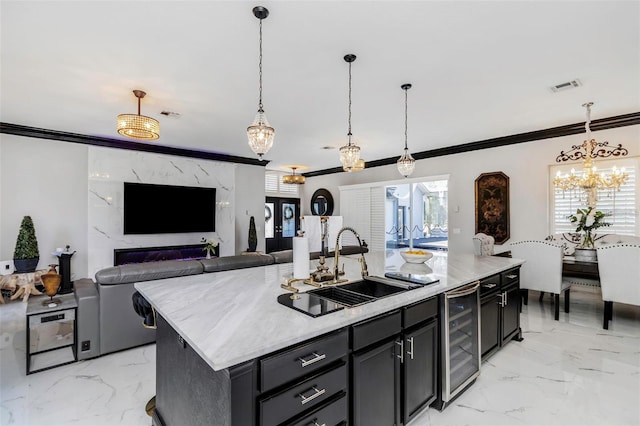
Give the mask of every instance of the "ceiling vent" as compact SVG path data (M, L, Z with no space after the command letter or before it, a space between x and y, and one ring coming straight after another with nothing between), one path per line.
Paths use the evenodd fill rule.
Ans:
M563 91L582 86L582 84L579 79L575 79L570 81L558 84L550 87L550 90L555 93L558 92Z
M161 115L164 115L171 118L179 118L181 114L177 112L175 112L163 110L163 111L160 112Z

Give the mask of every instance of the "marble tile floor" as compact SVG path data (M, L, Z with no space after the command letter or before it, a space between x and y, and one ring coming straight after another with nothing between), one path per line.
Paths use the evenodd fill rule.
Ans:
M571 293L571 313L566 314L561 310L560 321L553 321L553 306L550 296L540 303L536 292L531 293L528 306L524 307L521 318L524 335L524 342L511 342L481 366L483 371L475 384L442 412L432 409L425 410L409 426L454 425L640 425L640 307L614 304L614 317L609 330L602 330L602 304L598 288L574 286ZM68 365L25 376L25 304L16 301L0 306L0 425L150 425L150 418L144 413L144 404L154 395L155 377L155 344Z

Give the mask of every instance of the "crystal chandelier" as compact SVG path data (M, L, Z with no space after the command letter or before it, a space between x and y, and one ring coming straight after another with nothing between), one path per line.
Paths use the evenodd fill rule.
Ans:
M285 184L296 184L301 185L305 183L306 179L304 176L300 175L296 175L295 173L298 167L296 166L291 166L292 171L292 175L286 175L282 177L282 182Z
M151 117L144 116L140 114L140 109L141 99L147 94L143 91L137 89L132 91L138 99L138 114L121 114L117 116L117 132L121 135L135 139L151 140L155 140L159 138L159 122Z
M354 171L359 164L360 156L360 148L354 143L352 143L351 120L351 79L352 81L351 72L351 63L356 60L356 56L352 54L348 54L344 56L344 60L349 64L348 107L348 144L341 147L340 150L340 160L342 164L343 170L349 172ZM362 164L362 168L364 168L364 164Z
M628 154L628 150L620 144L614 147L610 147L608 142L597 142L591 136L590 124L591 120L590 115L593 102L589 102L582 105L586 110L586 120L585 124L586 140L580 145L573 145L570 151L561 151L555 162L560 162L583 159L583 169L581 173L577 172L572 168L570 173L564 175L559 171L553 180L554 187L558 190L563 192L585 191L587 195L587 206L595 207L597 200L597 191L602 190L616 191L626 182L628 176L624 168L618 169L614 166L610 174L598 173L593 160L598 157L602 158L624 156Z
M400 87L405 91L405 126L404 133L405 137L404 152L401 157L397 161L397 166L398 170L405 178L411 175L415 168L415 159L411 155L408 150L407 141L407 130L408 112L407 91L413 86L410 84L404 84Z
M264 155L270 150L273 144L275 132L274 128L270 125L263 110L262 93L262 20L268 17L269 11L264 7L258 6L253 8L253 15L260 20L259 31L259 96L258 111L253 122L247 129L248 143L253 152L258 155L259 159L262 160Z

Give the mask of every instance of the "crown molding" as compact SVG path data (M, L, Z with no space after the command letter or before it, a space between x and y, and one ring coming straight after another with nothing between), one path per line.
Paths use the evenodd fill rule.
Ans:
M174 147L163 145L97 136L93 136L38 128L8 123L0 122L0 133L9 134L27 137L60 141L103 147L171 155L194 158L259 166L265 167L269 162L268 160L262 160L206 151Z
M414 153L411 155L417 160L431 158L462 153L472 151L492 148L529 142L584 133L585 122L571 124L524 133L472 142L441 148ZM640 111L591 121L590 127L592 131L597 131L640 124ZM389 165L396 164L398 156L366 162L366 169ZM304 177L313 177L337 173L344 173L342 166L333 168L303 173Z

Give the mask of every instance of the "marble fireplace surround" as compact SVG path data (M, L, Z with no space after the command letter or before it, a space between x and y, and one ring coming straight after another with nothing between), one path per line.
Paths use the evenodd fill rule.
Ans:
M88 261L88 273L91 277L99 270L114 265L114 249L186 245L200 244L202 238L216 238L220 243L220 256L235 255L235 174L236 164L151 153L120 150L98 147L88 147L88 251L90 255ZM123 235L123 218L124 182L205 187L216 187L216 232L183 233L139 235Z

